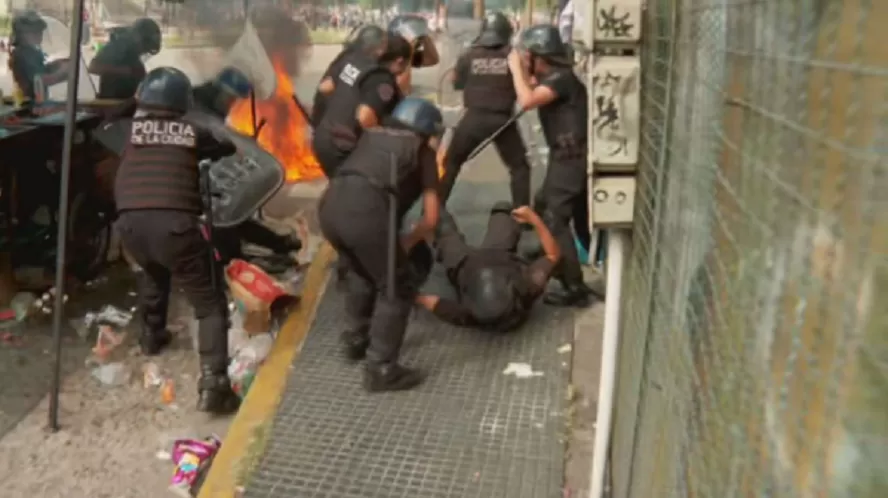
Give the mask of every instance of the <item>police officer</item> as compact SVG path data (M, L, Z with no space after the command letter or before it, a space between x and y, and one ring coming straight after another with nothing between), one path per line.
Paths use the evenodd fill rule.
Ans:
M431 269L432 255L424 240L431 235L438 221L439 201L437 193L438 182L435 153L443 126L442 114L434 105L422 99L407 98L400 102L384 126L366 130L360 139L354 153L343 163L337 176L333 178L319 205L319 222L325 237L350 266L346 304L349 326L342 336L346 356L354 361L366 357L364 387L370 391L401 390L416 386L422 379L418 371L399 365L398 360L410 311L418 291ZM388 251L400 230L404 214L421 197L424 216L396 245L395 287L390 289ZM391 233L389 217L392 195L397 196L396 233ZM392 184L393 167L398 183Z
M458 60L454 76L454 87L463 89L465 113L456 128L446 154L445 170L442 182L442 199L447 202L462 166L474 149L507 123L512 117L516 101L516 95L507 59L511 49L512 26L507 17L499 12L493 12L484 19L481 32L471 48ZM516 206L530 205L530 168L526 155L526 149L516 123L511 123L497 136L494 143L509 172L512 201Z
M311 121L314 126L318 125L326 110L327 100L335 88L337 78L344 66L348 61L348 56L356 52L362 53L372 59L377 60L385 51L387 43L387 34L382 28L372 25L365 25L357 30L354 37L343 45L343 49L330 64L323 75L316 91L311 112Z
M194 88L194 98L196 106L220 118L225 119L234 103L238 100L248 98L252 90L252 85L247 76L237 69L230 67L226 67L213 79Z
M99 88L97 97L101 99L125 99L132 98L146 73L146 69L142 60L143 56L157 54L161 48L162 39L160 27L152 18L142 18L135 21L129 28L112 35L108 43L101 48L88 66L89 73L99 76Z
M174 276L182 286L199 322L199 349L201 369L198 410L224 414L237 408L237 399L230 387L227 375L227 302L222 288L213 284L209 244L201 235L199 220L203 210L198 165L201 159L215 160L235 152L232 142L215 138L182 118L192 103L192 87L186 75L177 69L164 67L150 71L136 94L137 107L128 144L115 180L115 199L119 215L119 225L122 241L127 250L144 271L139 280L140 299L143 312L140 345L144 355L157 355L170 343L172 336L165 327L171 280Z
M432 67L440 63L440 56L429 31L428 24L424 18L416 15L405 15L396 17L390 21L388 28L389 34L400 36L410 44L410 68L397 75L397 81L403 95L408 95L412 93L412 68Z
M332 178L339 166L354 149L363 130L379 125L402 98L395 77L406 70L410 56L410 45L403 37L389 35L385 52L376 60L362 52L356 51L346 56L341 71L336 76L335 87L328 100L328 106L315 130L312 144L316 157L328 178Z
M224 229L218 228L213 233L213 244L220 254L222 264L227 264L232 258L248 259L270 273L280 273L292 267L292 259L289 253L297 251L302 247L301 241L293 235L280 235L254 219L249 219L240 225ZM248 98L253 88L247 76L235 68L226 67L215 78L195 88L194 93L195 107L224 120L237 100ZM243 242L254 244L270 250L272 254L266 257L248 258L243 250Z
M587 147L587 90L573 72L568 50L559 35L557 27L549 25L535 25L522 32L521 43L528 53L526 65L519 53L513 50L509 55L509 63L518 103L525 110L538 109L540 122L549 150L548 166L542 189L542 196L546 205L544 217L560 247L563 259L556 274L564 291L546 295L546 303L569 306L583 306L588 305L591 291L584 281L570 224L574 209L584 192L587 179L586 167ZM534 88L529 84L529 74L540 83Z
M14 17L12 22L11 49L9 64L15 82L25 99L36 100L38 87L41 86L45 89L66 79L68 74L68 60L61 60L50 63L46 63L46 54L40 49L47 24L38 13L32 10L28 10Z
M549 278L560 257L558 246L545 224L529 206L521 206L514 210L509 202L499 202L492 208L483 242L477 247L469 247L450 214L443 213L436 232L435 244L438 260L442 262L449 280L456 291L457 301L433 295L420 295L416 301L444 321L459 326L472 326L500 332L513 330L524 322L534 302L544 291ZM518 256L516 250L522 231L521 226L525 222L536 230L546 254L530 264Z

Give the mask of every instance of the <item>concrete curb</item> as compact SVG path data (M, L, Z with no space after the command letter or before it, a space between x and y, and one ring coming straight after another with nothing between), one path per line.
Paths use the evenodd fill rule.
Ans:
M334 256L334 250L326 243L322 243L308 269L299 306L291 314L282 328L268 357L260 369L243 403L233 421L199 493L199 498L235 498L239 494L237 478L244 475L243 461L254 444L254 435L272 422L287 382L288 373L294 359L301 350L302 344L310 328L327 279L328 267Z

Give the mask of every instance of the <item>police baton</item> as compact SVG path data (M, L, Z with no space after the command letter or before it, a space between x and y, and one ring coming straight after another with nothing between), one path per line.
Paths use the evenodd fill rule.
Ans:
M390 154L390 179L389 198L390 202L389 223L390 237L387 257L388 267L387 277L388 297L393 303L396 298L395 288L396 282L396 270L397 250L399 242L399 236L397 228L398 220L397 206L398 208L397 191L398 178L397 171L397 162L394 154Z
M487 147L507 128L517 122L517 120L521 118L525 112L523 109L511 117L508 121L489 136L471 152L465 162L469 162L482 152Z
M209 246L209 256L211 284L214 291L219 289L218 278L216 264L216 250L213 244L214 236L212 194L210 169L213 163L206 158L199 163L199 168L203 190L204 200L204 225L206 229L206 236Z

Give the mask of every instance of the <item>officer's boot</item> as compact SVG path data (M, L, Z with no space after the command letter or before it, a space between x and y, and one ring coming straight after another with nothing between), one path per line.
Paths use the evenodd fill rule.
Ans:
M583 282L570 283L562 278L560 281L562 288L560 291L551 291L546 294L544 298L545 303L553 306L574 307L588 307L591 303L592 290Z
M368 327L357 327L346 330L341 334L340 338L343 349L343 353L346 359L353 362L362 360L365 356L370 343L369 332Z
M239 408L240 400L231 387L229 378L225 372L204 363L201 367L201 374L198 384L199 397L197 407L198 411L221 415L231 414Z
M393 362L391 363L368 363L366 367L364 381L364 386L367 391L372 392L395 391L412 389L422 383L423 377L420 371Z
M423 377L419 371L401 365L397 361L406 330L407 321L412 304L403 299L393 302L388 299L384 298L378 301L371 325L371 342L364 374L364 386L367 391L374 392L408 390L422 383Z
M140 348L143 355L148 356L154 356L158 355L172 342L173 336L169 330L165 329L153 330L146 326L144 326L139 341Z

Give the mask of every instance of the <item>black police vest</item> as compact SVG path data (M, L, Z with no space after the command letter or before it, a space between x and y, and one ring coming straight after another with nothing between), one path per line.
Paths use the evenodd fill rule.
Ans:
M327 142L340 151L347 152L353 150L362 132L362 128L356 117L356 112L361 100L360 85L370 74L387 70L365 55L358 53L347 55L341 66L341 71L333 76L335 87L334 91L327 100L327 107L315 132L319 140Z
M197 129L191 124L179 119L168 119L145 117L134 119L128 143L115 179L115 200L118 212L129 210L148 209L167 209L201 213L203 209L200 191L200 179L197 154L198 140Z
M550 159L557 161L586 161L588 134L588 100L586 87L576 76L570 68L556 70L563 73L562 77L567 78L569 90L567 95L561 96L553 102L539 108L538 113L541 127L548 146L550 150Z
M422 147L422 141L414 132L383 127L378 127L366 131L352 154L344 162L337 173L339 177L358 176L363 177L372 185L387 193L394 192L398 197L399 214L403 215L421 196L423 188L419 153ZM392 186L391 178L393 166L396 170L397 184Z
M479 109L495 112L512 113L517 99L512 77L508 64L508 55L511 50L509 46L495 48L473 47L466 53L468 72L463 91L464 107L471 109Z
M314 97L311 112L310 120L313 126L317 127L326 112L328 100L328 96L317 89ZM321 79L322 81L329 77L334 79L337 78L345 62L347 57L353 53L348 49L343 49L343 51L335 57L328 67Z

